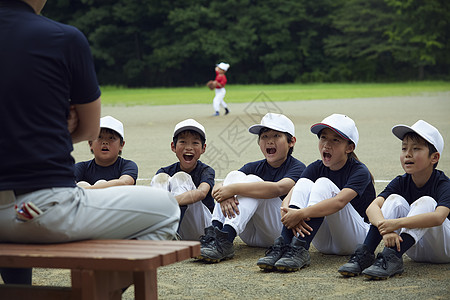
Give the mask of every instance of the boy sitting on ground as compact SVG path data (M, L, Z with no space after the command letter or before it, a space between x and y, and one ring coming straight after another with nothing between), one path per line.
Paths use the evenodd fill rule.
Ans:
M338 270L343 276L355 276L361 273L370 279L384 279L404 272L402 256L405 252L413 261L436 263L450 263L450 180L444 173L436 168L444 147L444 140L437 129L423 120L419 120L413 126L400 125L394 126L392 131L395 136L402 140L402 148L400 156L401 164L406 173L393 179L379 196L372 203L367 209L367 213L371 226L363 244L358 246L349 261ZM382 239L386 247L380 252L375 260L374 251Z
M88 142L91 152L95 155L93 160L81 162L75 164L75 174L77 185L84 188L91 189L96 189L124 185L135 185L138 175L138 168L136 163L130 160L125 159L121 157L122 151L125 144L124 137L124 130L122 122L110 116L106 116L100 119L100 133L97 139Z
M151 186L160 188L170 191L178 202L181 210L181 216L178 232L181 238L187 240L198 240L202 233L204 228L211 225L211 213L214 207L214 201L211 195L211 190L214 185L215 173L214 169L199 160L200 156L206 151L206 135L204 127L199 123L192 119L187 119L179 123L175 126L171 148L178 158L178 162L168 166L160 168L152 179Z

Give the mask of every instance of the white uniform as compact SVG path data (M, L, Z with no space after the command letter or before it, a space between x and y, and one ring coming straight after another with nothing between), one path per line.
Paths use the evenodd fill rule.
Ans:
M188 205L185 213L180 223L178 232L183 240L199 240L200 236L204 233L204 228L205 228L211 225L211 213L201 200L196 202ZM165 173L160 173L152 177L151 186L169 191L175 196L179 195L188 191L195 190L196 188L191 176L185 172L181 171L174 174L172 177Z
M321 225L312 242L316 249L322 253L328 254L347 255L352 253L358 244L362 244L370 227L349 202L345 207L335 213L325 217ZM332 181L327 178L321 177L314 182L306 178L299 179L294 188L289 205L294 205L300 208L305 208L321 202L322 201L336 196L341 191Z
M450 220L446 217L442 225L428 228L414 228L412 229L404 228L397 230L397 234L406 233L413 237L417 243L405 252L412 259L419 262L446 263L450 263ZM410 205L402 196L395 194L391 194L385 201L381 208L382 213L385 219L394 219L412 216L435 211L437 203L432 197L426 196L421 197Z

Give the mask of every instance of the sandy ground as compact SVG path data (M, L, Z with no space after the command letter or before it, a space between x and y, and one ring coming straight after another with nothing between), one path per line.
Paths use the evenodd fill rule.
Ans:
M446 142L450 144L450 93L437 93L406 97L279 102L272 102L269 95L262 92L244 104L230 104L231 113L226 116L212 117L212 105L146 106L127 107L109 106L103 107L102 116L111 115L124 122L126 143L122 157L134 160L139 166L139 184L148 185L151 177L158 168L175 162L176 158L170 147L174 125L183 119L194 118L205 126L207 135L207 149L201 160L215 168L217 180L223 179L230 170L237 169L247 162L263 158L256 141L256 136L249 134L246 128L258 122L267 111L286 114L295 123L297 142L293 155L307 164L319 158L316 136L309 131L310 126L333 113L345 113L355 120L361 137L355 154L368 166L375 178L377 192L381 192L389 180L403 173L399 162L400 142L391 132L391 126L401 123L411 125L419 119L423 119L438 127ZM264 255L265 249L249 247L238 238L235 242L236 254L234 259L216 264L205 264L189 260L158 269L158 286L160 299L240 298L245 299L341 299L380 299L384 298L397 299L411 298L420 299L449 299L450 264L433 265L413 262L405 256L405 275L380 282L367 281L363 277L344 279L336 271L349 258L345 256L324 255L311 249L311 266L295 273L263 273L256 265L257 259ZM70 285L69 271L36 269L33 278L35 284L57 284ZM75 145L74 156L77 161L92 159L87 143ZM446 146L438 167L450 175L450 147ZM133 299L133 288L124 293L124 299Z

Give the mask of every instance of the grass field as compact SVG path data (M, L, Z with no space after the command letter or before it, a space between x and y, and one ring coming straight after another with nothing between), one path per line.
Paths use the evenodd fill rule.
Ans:
M425 93L450 91L450 82L440 81L423 81L421 82L391 83L350 83L340 84L336 83L304 84L255 85L234 85L231 83L226 87L227 91L226 102L233 103L251 102L263 92L269 98L273 101L289 101L304 100L327 99L342 99L399 96L417 95ZM127 106L140 105L166 105L200 103L211 103L214 93L205 86L197 87L165 88L129 88L109 86L102 86L102 103L108 105L123 105Z

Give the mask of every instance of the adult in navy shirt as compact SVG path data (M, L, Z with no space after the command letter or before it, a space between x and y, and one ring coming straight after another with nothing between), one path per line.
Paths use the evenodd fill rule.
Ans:
M20 1L0 0L0 127L2 131L0 138L0 242L25 243L55 243L89 239L171 239L176 235L179 213L177 202L169 193L145 187L128 186L94 190L85 190L75 186L74 161L70 153L73 149L73 143L97 139L99 132L100 110L100 93L89 45L83 34L76 28L56 22L39 15L45 4L45 0L26 0ZM13 283L31 283L31 272L27 278L21 276ZM2 270L2 277L7 283L11 283L8 270ZM23 209L34 205L37 209L31 215Z

